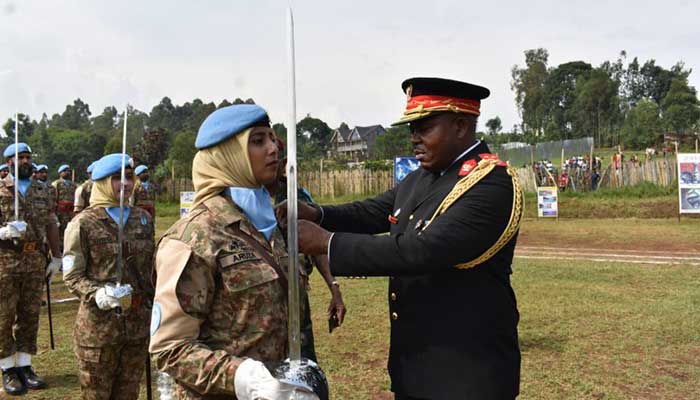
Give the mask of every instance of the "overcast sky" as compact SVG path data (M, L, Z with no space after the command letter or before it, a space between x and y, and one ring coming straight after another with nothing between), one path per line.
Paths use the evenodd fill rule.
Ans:
M653 58L666 69L680 59L697 71L690 76L692 86L700 87L700 2L686 1L482 1L364 1L325 1L293 0L296 23L297 71L297 111L299 118L309 113L335 127L343 120L351 126L392 123L400 114L406 101L399 83L411 76L437 76L469 81L491 88L491 97L482 103L481 127L487 119L500 115L506 130L519 121L510 84L511 66L524 63L523 50L544 46L550 52L550 66L579 59L597 65L606 60L615 60L622 49L642 60ZM122 108L127 102L147 112L166 95L178 104L197 98L218 103L224 98L250 98L267 108L274 122L287 121L286 0L226 1L133 0L105 1L0 0L0 119L4 120L18 110L38 120L42 112L59 113L78 96L89 104L94 116L109 104Z

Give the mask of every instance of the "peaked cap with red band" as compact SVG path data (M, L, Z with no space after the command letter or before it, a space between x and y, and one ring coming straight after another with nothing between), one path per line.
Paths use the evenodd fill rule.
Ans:
M407 103L404 114L400 120L392 125L400 125L431 116L439 112L450 112L463 113L480 116L480 101L490 96L490 91L483 87L464 82L439 78L409 78L402 83L402 88L407 96Z

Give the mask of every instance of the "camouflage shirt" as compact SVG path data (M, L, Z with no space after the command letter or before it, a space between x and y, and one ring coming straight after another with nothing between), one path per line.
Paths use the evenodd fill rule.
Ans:
M79 214L68 224L64 241L64 280L70 291L80 298L81 302L75 324L75 341L77 345L93 347L147 338L152 305L153 286L151 280L154 245L154 230L151 216L145 211L138 208L132 208L124 227L124 238L123 251L124 263L121 284L130 284L133 288L131 307L120 316L113 310L105 311L99 309L95 302L95 292L108 283L117 283L118 279L117 257L118 249L118 226L103 208L95 208L89 207Z
M79 186L75 193L74 210L77 213L88 207L90 203L90 199L93 182L92 180L88 179Z
M19 203L19 218L28 224L26 232L21 239L19 246L32 245L41 246L46 238L46 227L51 223L57 224L56 214L54 214L52 200L52 193L47 185L32 178L25 197L20 194ZM14 209L14 182L9 176L0 181L0 226L4 226L9 222L15 220ZM0 253L5 253L11 241L4 241L4 245L0 249Z
M193 399L216 398L220 396L235 398L234 379L237 367L247 357L265 362L283 360L287 354L287 310L284 272L287 266L287 256L279 230L269 242L250 224L241 210L225 197L216 196L193 210L169 229L159 243L155 263L157 278L150 348L157 367L172 376L179 385L178 392L180 398ZM273 266L273 262L278 265L282 278Z
M77 186L73 181L61 179L57 179L51 185L56 189L57 193L57 208L56 212L60 214L72 214L73 210L75 197L75 193Z
M130 204L134 206L140 207L148 211L151 215L155 215L155 192L153 184L149 183L148 188L138 179L134 187L133 194L130 200Z

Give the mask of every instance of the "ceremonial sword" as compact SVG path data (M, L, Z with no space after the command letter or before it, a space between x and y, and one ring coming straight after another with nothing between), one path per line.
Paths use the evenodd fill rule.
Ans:
M298 237L297 176L296 104L295 71L294 21L291 3L287 15L287 38L289 109L287 136L287 235L288 261L288 336L289 358L272 370L272 374L282 382L314 392L322 400L329 399L327 380L323 372L315 362L301 357L300 309L299 278Z

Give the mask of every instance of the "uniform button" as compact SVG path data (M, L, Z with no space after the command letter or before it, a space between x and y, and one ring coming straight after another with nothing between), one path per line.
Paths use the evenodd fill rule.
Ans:
M412 220L413 219L413 215L412 213L409 217L409 220Z
M395 312L394 311L391 315L392 320L396 321L397 319L398 321L398 314Z
M396 301L397 297L396 293L391 293L390 297L392 301Z

